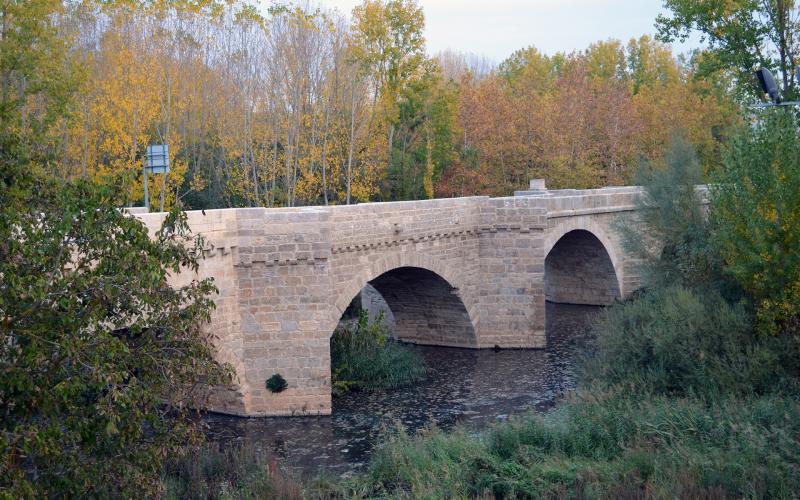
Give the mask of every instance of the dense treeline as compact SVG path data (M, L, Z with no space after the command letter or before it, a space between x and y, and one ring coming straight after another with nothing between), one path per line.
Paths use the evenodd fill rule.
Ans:
M533 177L544 177L554 187L587 187L630 182L636 160L661 156L672 129L680 129L700 152L705 168L714 169L719 159L719 144L736 115L724 81L695 79L695 61L676 61L669 47L646 36L625 45L615 40L596 43L584 51L547 57L533 48L520 50L496 67L477 57L448 52L432 58L426 55L423 12L414 0L366 0L348 16L310 4L274 6L265 11L243 2L160 2L156 3L69 1L48 3L65 53L62 75L74 94L65 114L60 114L43 145L55 159L52 172L63 178L127 175L132 181L130 203L142 201L141 167L147 143L170 143L172 170L166 182L166 205L180 197L191 208L264 205L287 206L480 194L507 195ZM161 178L150 180L154 204L162 191ZM32 101L27 115L36 116L36 101Z
M725 95L723 82L695 79L692 64L678 64L668 46L644 36L625 45L615 40L595 43L583 52L546 57L533 48L517 51L491 74L483 78L463 77L459 89L459 124L463 134L459 147L462 154L442 172L440 194L507 194L533 177L546 178L552 187L593 187L631 182L638 160L662 157L671 134L677 131L688 138L701 153L704 168L711 171L718 166L720 144L735 116L734 108Z

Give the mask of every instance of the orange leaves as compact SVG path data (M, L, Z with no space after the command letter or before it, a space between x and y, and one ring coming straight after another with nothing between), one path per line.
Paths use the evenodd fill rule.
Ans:
M463 79L460 86L459 125L464 131L458 174L444 176L439 192L458 184L456 177L462 181L461 190L466 193L505 195L524 186L531 177L543 177L551 187L583 188L629 183L640 158L653 159L661 157L673 131L678 130L697 148L707 172L719 164L720 133L729 127L735 116L734 105L709 92L703 82L695 82L673 58L670 49L645 37L629 42L627 49L617 41L595 43L586 52L548 57L531 48L519 51L501 65L497 72L479 80Z

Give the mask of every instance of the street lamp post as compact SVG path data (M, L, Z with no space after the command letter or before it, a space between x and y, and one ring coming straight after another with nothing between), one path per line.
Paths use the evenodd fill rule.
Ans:
M782 101L777 84L771 72L766 68L762 68L756 71L756 74L762 91L769 96L771 102L755 104L753 107L758 108L763 108L781 106L800 106L800 101ZM796 76L800 81L800 66L796 72Z
M144 206L149 212L149 205L148 182L148 166L147 162L143 162L143 178L144 200Z

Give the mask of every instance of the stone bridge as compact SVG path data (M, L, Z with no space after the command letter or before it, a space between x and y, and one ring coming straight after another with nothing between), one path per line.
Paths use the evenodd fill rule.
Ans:
M247 208L188 212L192 231L204 234L213 246L198 271L199 277L213 276L220 291L210 330L215 333L219 359L232 363L239 378L235 386L217 392L212 400L213 410L247 416L323 414L331 413L330 338L348 305L368 283L380 292L394 315L397 339L414 343L475 348L545 348L545 301L604 305L630 294L638 285L635 262L624 253L613 222L635 210L640 187L615 187L593 190L556 190L534 189L503 198L476 197L321 207L287 208ZM279 372L288 382L287 390L274 395L264 387L266 379ZM159 226L164 214L138 214L151 230ZM198 276L188 272L175 277L175 285Z

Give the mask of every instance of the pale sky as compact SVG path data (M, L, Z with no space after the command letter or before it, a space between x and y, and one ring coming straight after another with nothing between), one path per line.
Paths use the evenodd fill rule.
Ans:
M654 22L657 15L663 11L662 0L418 0L425 13L427 46L430 55L448 48L483 55L498 63L518 49L532 45L548 54L563 51L583 50L595 41L613 38L627 42L630 38L655 33ZM321 6L338 9L349 16L352 9L361 0L316 0ZM687 45L673 46L676 54L698 46L697 40Z

